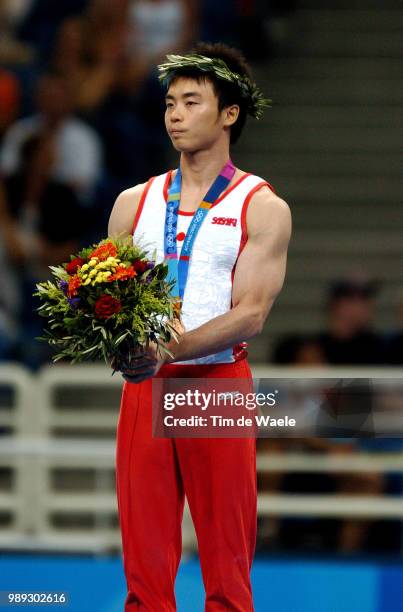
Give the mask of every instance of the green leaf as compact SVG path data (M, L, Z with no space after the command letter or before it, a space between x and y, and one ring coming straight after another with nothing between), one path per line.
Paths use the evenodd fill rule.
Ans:
M82 355L85 355L90 353L94 351L98 348L99 348L99 345L95 345L83 351L82 350Z

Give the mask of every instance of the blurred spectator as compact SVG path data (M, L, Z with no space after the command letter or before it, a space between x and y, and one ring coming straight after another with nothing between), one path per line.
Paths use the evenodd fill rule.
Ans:
M19 120L9 128L5 136L0 156L0 171L3 176L8 176L19 171L21 164L21 154L23 145L30 139L34 137L38 138L38 148L35 159L39 169L34 182L38 183L51 178L71 187L83 204L90 203L96 183L99 177L101 166L101 150L99 141L93 130L82 121L74 117L74 91L69 82L60 76L52 74L46 74L38 82L36 99L37 113L30 117ZM29 199L36 196L29 194ZM32 187L33 191L38 187Z
M2 337L15 345L14 352L10 354L11 346L3 347L6 357L14 357L33 367L40 364L41 356L47 357L48 351L34 340L42 331L41 321L34 311L37 305L32 296L35 286L35 282L48 277L48 266L65 261L78 247L82 233L86 226L86 216L73 189L68 186L41 173L39 160L42 156L41 143L40 139L34 137L27 140L21 148L21 162L18 170L3 179L3 195L1 219L4 229L11 228L9 237L3 235L4 243L8 250L3 256L1 276L7 287L2 306L3 319L8 320L13 334L6 330ZM19 324L19 335L15 336L15 327ZM41 175L40 181L36 181L37 175ZM26 200L31 195L32 201ZM8 293L11 287L12 293Z
M3 320L12 315L21 317L21 335L15 356L34 368L47 354L35 339L41 332L41 321L34 311L36 304L31 296L36 282L48 276L48 265L60 263L79 246L79 241L86 228L86 220L94 189L100 172L101 154L99 142L92 130L73 115L73 96L68 84L59 76L49 74L42 77L38 85L37 105L38 114L15 123L6 133L0 156L0 167L2 180L0 196L0 219L3 259L1 267L2 274L7 276L6 282L14 288L15 303L3 304Z
M2 0L1 3L3 10L7 17L9 21L15 25L18 25L25 16L30 9L33 2L33 0Z
M130 35L129 44L132 55L145 66L145 73L149 71L164 58L167 53L181 53L187 51L196 39L198 32L198 19L199 13L198 0L131 0L130 5Z
M133 2L129 0L122 0L112 3L107 0L92 0L82 16L65 21L59 33L52 62L53 68L74 83L79 111L94 127L99 133L104 144L106 169L98 201L100 208L100 218L106 227L110 202L114 200L120 191L164 170L167 164L168 141L164 128L164 95L157 78L156 65L166 53L184 50L193 40L197 26L196 11L196 1L169 0Z
M325 364L324 356L321 348L314 337L294 334L283 339L276 348L273 357L273 362L279 365L314 366ZM300 491L307 492L317 487L322 488L322 477L319 484L317 475L307 474L291 474L279 471L258 472L258 489L269 493L294 492ZM261 549L286 548L292 547L285 536L285 530L301 523L292 519L284 521L280 516L259 518L258 525L258 544ZM305 440L288 437L283 438L263 438L257 439L257 449L259 453L276 454L284 454L290 452L299 452L307 450ZM305 534L312 525L318 534L318 527L315 519L303 521ZM297 488L294 481L297 476L299 483ZM298 547L298 542L294 541L294 548ZM305 408L301 402L301 409Z
M319 341L314 337L294 334L282 340L276 348L273 357L275 363L286 365L323 365L327 363L345 363L364 364L383 363L382 341L371 329L373 318L373 299L378 288L375 282L356 277L335 282L329 291L330 333L319 336ZM310 518L281 520L272 517L259 521L260 547L295 549L336 550L344 554L348 554L371 550L398 551L397 537L400 527L397 521L366 520L349 518L337 520ZM376 472L333 472L329 474L267 472L259 475L259 488L270 492L309 493L378 496L394 493L401 494L401 475ZM402 440L397 439L389 440L311 437L297 440L290 438L257 440L257 447L260 452L286 453L290 451L347 455L359 453L363 450L371 451L402 449Z
M21 307L21 298L19 288L18 278L12 265L8 265L9 261L6 255L4 241L0 239L0 285L1 289L0 296L0 361L14 358L13 349L18 339L19 325L18 314ZM0 212L0 230L7 231L7 227L4 224L3 218ZM0 210L1 212L1 203L5 200L2 186L0 182Z
M403 291L401 291L399 296L397 312L397 326L395 330L387 334L385 345L387 363L393 365L403 365Z
M0 139L7 128L16 118L19 112L20 96L20 89L18 80L14 74L5 70L0 67Z
M272 362L279 365L286 365L288 364L314 366L326 363L325 355L321 346L315 336L293 334L282 339L280 343L275 348L273 355Z
M397 520L367 519L346 519L341 522L338 540L338 551L344 553L357 553L363 550L377 552L382 551L400 553L400 540L401 522ZM402 474L386 472L364 472L348 474L339 474L338 492L343 494L374 497L396 495L402 496ZM403 440L399 438L360 438L355 441L355 452L377 453L382 452L403 452Z
M324 550L337 547L337 542L334 527L329 521L313 517L284 519L277 516L260 519L258 523L259 546L263 549L267 548ZM338 481L333 474L321 474L309 472L300 472L296 473L277 471L258 473L258 490L273 493L333 493L337 491ZM289 452L302 452L336 454L352 452L355 444L351 439L334 440L314 437L306 438L294 438L289 436L282 438L266 438L257 440L257 452L281 454ZM322 366L326 364L324 352L314 336L300 336L294 335L288 337L277 347L274 357L275 364L301 366ZM315 420L321 398L312 398L308 395L294 398L297 402L304 422L308 423L313 407Z
M80 204L77 194L72 186L48 175L42 169L44 165L43 143L39 137L32 137L25 142L21 148L21 162L18 170L3 178L4 200L4 212L8 218L6 222L15 226L21 240L13 254L8 250L8 258L16 260L20 255L24 258L20 262L30 266L36 257L38 266L37 271L38 275L47 274L47 266L65 260L73 250L77 249L85 226L86 211ZM43 272L40 268L41 263L45 266Z
M144 85L140 91L139 100L141 112L147 123L147 127L163 133L165 138L165 131L163 121L163 116L165 107L163 92L158 82L156 65L164 61L167 54L187 52L199 36L200 28L200 0L130 0L129 21L129 35L128 48L131 59L131 65L137 79L142 78ZM129 81L133 79L128 71Z
M194 40L197 27L196 10L196 0L189 1L179 0L118 0L112 3L107 0L92 0L83 15L65 20L59 31L54 54L53 65L58 71L72 78L77 85L77 104L80 109L90 111L96 108L106 100L109 95L119 91L136 95L144 80L168 52L180 52L186 50Z
M147 169L143 164L145 175L151 168L153 174L163 172L168 162L168 153L171 149L165 133L164 120L165 103L163 90L158 81L156 65L164 61L167 54L188 52L198 37L200 29L200 0L131 0L129 14L129 38L128 47L131 60L127 76L128 85L142 83L136 98L137 111L143 130L143 139L141 147L145 154L145 160L151 160ZM138 126L136 131L140 133Z
M373 329L375 309L375 298L379 287L377 281L367 279L361 276L355 276L334 281L330 286L327 299L328 329L314 336L306 336L296 333L285 336L278 342L273 351L271 361L278 364L297 363L306 360L307 364L315 365L315 361L338 365L367 365L384 364L386 360L384 342L381 336Z
M385 363L383 343L380 335L373 330L374 312L375 307L374 298L378 290L378 282L358 277L340 279L331 285L328 296L328 330L319 334L318 341L329 364L345 364L368 365L381 364Z
M120 0L113 3L106 0L92 0L83 15L64 20L58 34L52 60L52 68L70 80L75 86L77 108L91 115L123 81L123 75L127 68L128 8L128 0Z
M12 65L31 62L34 58L34 54L31 47L18 40L16 36L15 29L20 15L17 11L12 2L4 0L0 0L0 64L7 64ZM24 8L20 6L21 12Z
M329 525L329 520L319 518L315 516L297 517L283 517L279 515L260 518L258 522L258 541L261 549L311 550L328 550L336 548L337 536L333 524ZM284 472L278 470L258 473L258 491L273 494L320 494L333 493L337 490L334 475L308 472ZM289 453L305 453L314 454L325 453L329 454L349 452L350 442L342 439L341 444L335 444L330 440L319 438L301 438L283 437L285 438L257 439L257 449L259 453L282 455Z
M64 20L68 17L82 13L89 0L32 0L30 7L21 23L18 33L21 40L27 43L36 49L40 58L42 63L47 63L51 50L53 47L57 33Z
M18 24L28 7L27 2L19 1L15 3L11 0L0 0L0 125L1 137L5 128L16 118L18 113L29 113L32 109L32 92L37 74L36 65L37 55L33 46L18 39Z

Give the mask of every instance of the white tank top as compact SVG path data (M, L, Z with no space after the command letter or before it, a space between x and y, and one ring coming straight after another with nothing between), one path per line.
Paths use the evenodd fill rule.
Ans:
M236 261L247 241L246 218L247 207L254 193L266 185L274 191L271 185L258 176L245 174L231 187L222 193L210 209L196 237L190 260L188 277L183 300L181 316L185 331L191 331L212 319L229 311L232 306L232 287ZM133 242L144 248L152 258L156 255L156 262L161 263L164 259L164 232L167 196L172 172L149 179L141 198L133 226ZM229 363L246 357L246 342L235 347L200 358L174 363L197 364ZM194 213L179 211L177 238L178 256Z

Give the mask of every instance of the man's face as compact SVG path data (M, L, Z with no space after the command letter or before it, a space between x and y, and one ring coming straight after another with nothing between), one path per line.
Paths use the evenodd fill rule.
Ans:
M166 96L166 104L165 123L167 131L176 150L183 152L195 152L199 150L207 149L222 136L225 123L225 109L220 113L218 109L218 101L211 82L207 80L197 81L190 78L180 77L170 86Z
M358 331L372 324L374 316L374 300L367 296L357 293L350 296L346 296L338 299L333 305L333 316L338 318L339 320L348 321L351 327Z

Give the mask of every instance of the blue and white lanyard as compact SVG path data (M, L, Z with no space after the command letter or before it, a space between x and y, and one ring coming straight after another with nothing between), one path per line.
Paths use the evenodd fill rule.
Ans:
M199 206L193 217L182 246L181 254L178 261L176 237L182 185L182 175L180 166L168 192L164 237L164 251L165 261L168 266L168 280L176 282L171 292L173 296L182 302L186 286L192 249L197 235L211 207L223 191L227 188L233 177L236 170L231 160L228 161L217 177Z

